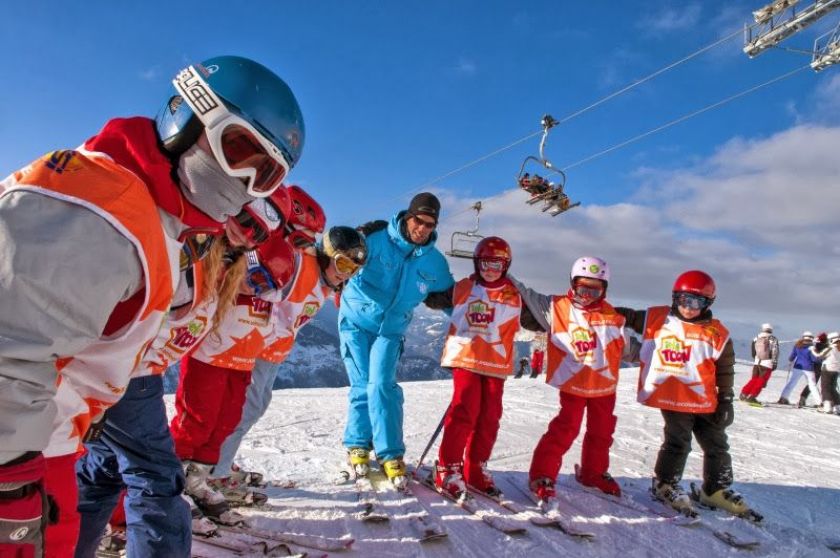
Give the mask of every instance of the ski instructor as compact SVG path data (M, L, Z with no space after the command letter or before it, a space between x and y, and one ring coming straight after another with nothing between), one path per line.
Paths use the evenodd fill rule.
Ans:
M339 315L340 350L350 382L348 417L344 435L344 444L348 451L348 461L357 474L364 475L368 471L369 452L372 448L385 473L394 485L401 489L407 480L404 460L403 421L403 393L396 380L397 365L403 351L404 333L411 320L414 308L431 293L444 291L453 286L454 281L445 258L435 246L440 208L440 201L432 193L420 193L413 198L407 210L399 211L390 221L373 221L358 228L365 234L368 250L368 260L361 272L350 280L342 293Z
M158 332L176 293L182 247L192 245L200 233L221 234L225 222L251 200L271 195L300 157L304 139L303 117L289 86L269 69L249 59L222 55L188 67L179 74L162 108L163 120L140 117L112 119L80 148L51 152L0 182L0 481L0 557L73 557L79 530L74 465L82 436L124 393L135 365ZM181 498L171 498L168 509L128 508L128 526L147 530L146 547L129 548L129 556L190 556L189 508ZM184 477L177 471L166 488L177 496L183 489ZM155 458L154 440L147 440L144 457Z

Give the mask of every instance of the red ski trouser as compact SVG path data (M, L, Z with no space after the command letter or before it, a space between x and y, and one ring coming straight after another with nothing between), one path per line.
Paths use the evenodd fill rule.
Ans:
M587 425L582 447L581 466L581 475L587 477L599 477L609 469L609 450L612 444L617 418L613 415L616 399L615 393L607 396L587 398L560 391L560 412L550 423L546 432L541 438L534 452L530 468L529 477L532 481L544 477L555 481L559 473L563 457L579 434L584 412L587 411Z
M466 483L475 484L471 479L481 479L481 465L489 459L496 440L503 408L502 403L505 379L483 375L460 368L453 368L454 389L453 396L445 418L443 436L439 452L439 463L444 464L454 464L464 462L464 472Z
M174 439L176 453L181 460L192 460L206 464L214 464L218 462L220 449L223 442L235 429L241 418L247 388L250 383L251 372L218 367L188 357L181 360L181 370L179 386L176 395L176 414L169 425Z
M740 393L746 397L757 397L766 386L772 374L772 369L758 365L753 366L753 373L751 378L744 386Z
M46 492L50 495L58 508L58 522L47 526L45 534L44 558L70 558L74 556L80 528L80 517L77 511L78 492L75 473L75 464L80 453L46 458L46 472L44 484Z

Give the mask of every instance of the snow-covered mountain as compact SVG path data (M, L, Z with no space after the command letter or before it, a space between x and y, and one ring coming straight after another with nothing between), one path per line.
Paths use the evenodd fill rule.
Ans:
M352 484L336 485L332 482L346 455L341 442L347 404L347 388L288 389L277 392L267 413L244 440L239 461L247 469L265 472L270 479L295 481L294 489L268 488L269 504L260 509L240 509L256 527L270 531L354 538L353 549L330 555L377 557L553 558L557 556L696 558L727 556L794 557L837 557L825 544L840 537L840 476L837 471L840 455L837 439L840 417L820 414L810 409L755 407L737 403L735 423L728 429L736 481L734 486L766 519L761 527L721 513L702 511L705 527L679 527L659 516L610 503L583 491L572 476L573 466L580 461L581 434L565 457L558 483L563 510L578 528L594 533L595 541L579 542L554 529L537 527L522 519L513 519L528 531L523 535L505 536L421 486L411 485L422 509L446 529L448 536L442 540L421 544L409 525L409 517L398 498L382 497L392 518L386 523L365 523L358 516L361 507ZM536 380L508 380L501 428L489 467L507 496L525 506L528 501L518 489L525 486L533 448L558 410L557 390ZM621 371L616 410L618 420L609 468L631 503L643 509L664 425L659 411L635 403L636 369L625 369ZM436 426L451 394L451 381L404 383L406 459L415 464ZM755 550L737 550L716 539L712 530L724 530L759 543ZM684 485L699 481L703 464L702 453L696 443L686 465ZM775 401L785 379L784 371L776 371L763 398ZM210 558L232 555L228 552L195 541L193 553ZM736 385L741 386L749 376L749 366L737 366ZM172 395L166 401L172 412Z

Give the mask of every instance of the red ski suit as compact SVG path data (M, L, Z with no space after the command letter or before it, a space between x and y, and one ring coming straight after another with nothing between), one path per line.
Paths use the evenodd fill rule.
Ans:
M452 315L442 357L442 366L452 368L454 386L453 397L445 417L443 437L439 451L439 463L447 465L464 464L464 478L466 483L484 489L483 465L488 461L495 443L502 414L502 402L505 378L513 373L514 337L519 328L519 318L521 310L521 298L511 283L505 279L500 286L493 288L482 286L472 276L457 282L452 291Z

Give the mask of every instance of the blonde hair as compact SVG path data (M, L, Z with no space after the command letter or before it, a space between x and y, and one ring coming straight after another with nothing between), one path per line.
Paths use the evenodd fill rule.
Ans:
M247 264L244 257L237 257L233 263L226 263L225 256L230 247L224 239L219 239L214 243L209 252L202 261L204 275L202 285L207 297L214 297L218 303L212 322L210 333L218 338L218 329L225 316L235 304L240 287L245 278L247 268Z

